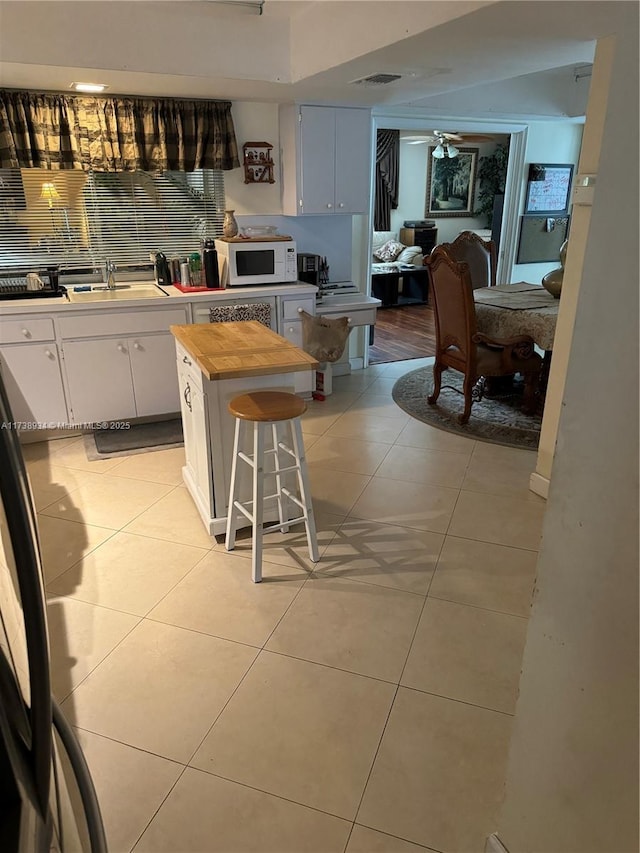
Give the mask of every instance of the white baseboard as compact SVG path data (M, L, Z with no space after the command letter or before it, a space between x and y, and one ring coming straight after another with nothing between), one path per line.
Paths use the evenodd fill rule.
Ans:
M530 474L529 489L546 500L548 496L550 481L546 478L536 472Z
M510 853L507 849L502 843L498 837L495 833L488 836L485 845L485 853Z

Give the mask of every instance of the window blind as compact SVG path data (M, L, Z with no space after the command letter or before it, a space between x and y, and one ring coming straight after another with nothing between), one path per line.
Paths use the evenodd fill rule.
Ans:
M140 171L118 173L0 169L0 268L6 268L58 264L65 269L95 268L107 257L122 265L150 264L150 252L161 250L167 255L183 256L199 249L201 238L221 236L225 206L224 172L215 170L153 174Z

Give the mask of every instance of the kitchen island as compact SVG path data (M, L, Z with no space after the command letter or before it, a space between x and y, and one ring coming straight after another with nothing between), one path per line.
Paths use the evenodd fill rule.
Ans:
M257 390L295 391L295 376L302 371L310 372L318 366L317 361L283 337L273 332L257 321L173 326L169 327L176 341L176 351L186 463L182 470L184 482L194 501L209 535L222 535L225 530L233 453L234 419L228 411L228 402L239 394ZM247 498L251 493L250 477L240 478L240 500ZM265 494L272 494L276 485L267 477L265 484ZM265 521L275 520L269 516L266 512Z

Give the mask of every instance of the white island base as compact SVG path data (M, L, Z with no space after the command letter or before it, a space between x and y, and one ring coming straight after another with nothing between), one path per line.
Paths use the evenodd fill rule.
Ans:
M184 482L210 535L219 536L225 534L232 463L235 420L228 410L228 402L238 394L259 390L276 390L295 393L296 372L210 379L203 373L192 353L177 339L176 348L186 462L182 470ZM239 500L251 500L251 479L249 467L240 471ZM266 505L264 515L265 522L275 521L277 517L277 505ZM267 475L265 479L265 495L275 493L275 480ZM238 527L247 526L250 522L243 516L238 516ZM306 365L308 370L317 364L307 354L302 354L311 364ZM248 445L242 449L248 454L252 451ZM218 329L224 326L239 324L219 324ZM269 335L278 338L274 333L265 330ZM269 464L267 460L265 467L268 474ZM288 343L289 350L296 350ZM292 506L292 513L299 514ZM304 369L301 363L297 370Z

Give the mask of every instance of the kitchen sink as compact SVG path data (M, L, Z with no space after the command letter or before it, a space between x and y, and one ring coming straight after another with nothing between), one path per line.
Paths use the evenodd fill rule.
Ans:
M94 286L91 290L75 291L69 287L67 295L70 302L91 302L131 300L149 298L156 298L169 295L157 286L154 282L144 283L124 284L118 285L112 290L102 285Z

